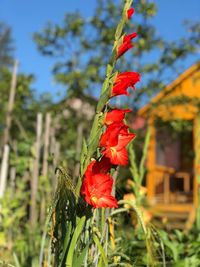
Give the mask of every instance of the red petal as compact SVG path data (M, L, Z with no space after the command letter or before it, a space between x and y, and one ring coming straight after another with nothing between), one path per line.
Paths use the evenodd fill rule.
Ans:
M122 148L127 146L128 144L129 143L137 136L133 133L129 133L125 135L119 135L118 143L116 147L118 149L116 150L121 150Z
M109 159L110 158L102 157L100 161L99 162L95 162L94 166L93 164L93 168L92 170L93 174L101 173L105 173L104 174L108 172L109 171L111 167L111 163Z
M134 13L135 12L134 7L133 9L132 7L128 9L127 12L127 18L130 19Z
M112 177L108 174L100 174L98 175L94 175L93 178L93 187L91 189L91 195L93 195L93 194L99 197L106 193L111 193L113 182L113 181Z
M120 95L124 95L122 94L129 95L127 91L127 90L129 87L134 88L134 86L140 79L140 74L136 72L126 72L118 74L115 80L114 85L112 89L112 90L111 96Z
M113 146L115 146L117 144L118 140L118 136L120 131L124 126L125 125L121 122L115 122L108 126L105 132L101 137L99 144L100 147Z
M111 163L115 165L121 165L126 166L128 163L128 154L126 148L124 148L118 151L113 147L109 147L111 148L108 148L104 151L103 152L106 156L110 158Z
M124 44L126 42L130 42L133 38L137 37L137 33L135 32L132 33L128 35L125 35L123 39Z
M113 208L115 207L116 209L118 206L117 201L113 196L109 195L108 196L106 195L98 199L97 204L96 202L96 207L99 208L104 207L104 208L108 207Z
M114 109L111 111L107 112L106 117L105 115L105 119L104 121L106 125L109 125L115 122L118 122L123 121L124 118L126 113L133 111L129 109L124 110L118 109Z

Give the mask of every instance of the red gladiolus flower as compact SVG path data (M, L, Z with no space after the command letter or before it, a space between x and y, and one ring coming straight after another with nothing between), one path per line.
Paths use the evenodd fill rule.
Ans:
M127 18L130 19L134 13L135 12L134 8L131 7L131 8L127 10Z
M104 123L107 125L109 125L115 122L119 122L123 121L124 118L126 113L133 111L130 109L120 110L122 109L114 109L111 111L107 112L105 116Z
M97 161L93 161L88 165L84 178L81 189L81 193L84 197L87 203L91 205L96 208L107 207L113 208L114 207L118 207L117 201L111 194L112 189L113 181L112 177L108 174L100 173L93 172L93 168Z
M96 160L92 168L92 174L96 174L101 173L105 174L110 170L112 165L109 158L108 158L104 156L103 156L99 162L97 161Z
M133 34L126 35L124 36L122 44L120 45L117 51L117 58L119 58L121 56L127 51L134 46L133 45L131 42L131 40L137 36L137 33L131 33Z
M124 130L124 131L128 132L128 126L124 125L123 122L118 122L120 123L113 123L107 127L106 131L105 132L101 137L99 144L100 147L106 147L111 145L109 144L116 145L117 145L118 141L118 136L120 132Z
M104 148L105 149L101 152L108 158L109 158L111 163L115 165L122 165L126 166L128 163L128 154L126 148L129 142L130 142L134 139L135 135L136 134L130 133L128 131L128 126L127 126L122 123L114 123L110 125L109 125L107 129L103 135L102 136L100 140L99 146Z
M133 89L135 89L134 86L140 79L140 74L136 72L124 72L119 74L118 74L114 82L113 88L112 89L111 96L124 95L128 95L129 97L129 92L128 94L127 90L130 86Z

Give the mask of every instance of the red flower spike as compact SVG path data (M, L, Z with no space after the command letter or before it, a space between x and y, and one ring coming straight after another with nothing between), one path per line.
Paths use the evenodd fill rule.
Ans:
M134 8L133 9L132 7L128 9L127 12L127 18L130 19L131 19L131 18L135 11Z
M89 164L85 173L84 178L81 189L81 193L84 197L86 202L96 208L107 207L113 208L114 207L118 207L117 201L111 194L112 189L113 181L112 177L108 174L99 173L93 174L92 170L96 162L97 161L94 161Z
M111 111L107 112L105 116L104 123L107 125L109 125L115 122L119 122L123 121L124 118L126 113L133 111L130 109L120 110L122 109L114 109Z
M140 82L140 74L136 72L125 72L118 74L114 82L113 88L112 89L111 96L124 95L128 95L129 97L129 93L127 91L127 90L130 86L133 89L135 89L134 86L139 80Z
M119 58L121 56L131 48L133 47L133 44L131 43L132 39L136 37L137 35L138 34L134 32L134 33L127 35L124 36L122 44L118 47L117 54L117 58Z

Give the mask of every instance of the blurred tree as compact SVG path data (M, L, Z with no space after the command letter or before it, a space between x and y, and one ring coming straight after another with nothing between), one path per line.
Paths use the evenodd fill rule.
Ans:
M14 108L12 112L12 122L10 132L11 136L11 140L21 138L26 138L24 137L33 131L34 134L33 128L32 121L35 121L35 116L34 111L36 112L39 105L34 97L34 92L31 87L31 83L32 83L34 79L33 75L26 75L21 73L17 75L16 90L14 102ZM1 108L0 119L0 139L2 143L2 135L5 128L6 119L5 119L8 106L9 96L11 85L12 69L14 61L14 54L13 56L14 48L14 44L12 38L12 33L11 28L6 25L5 23L0 21L0 104Z
M34 127L33 122L33 118L35 122L35 114L34 114L37 110L38 105L34 98L34 92L31 88L31 84L33 81L33 75L18 74L17 77L16 93L14 106L12 124L10 133L11 135L11 139L24 138L30 134ZM7 109L9 93L10 86L11 80L11 74L10 70L6 67L2 67L0 73L0 104L1 108L0 119L0 140L2 140L2 136L5 125L5 116Z
M66 88L66 96L78 96L88 94L95 95L104 77L104 67L111 49L115 26L119 18L119 13L121 9L119 1L107 0L98 0L94 14L88 18L84 18L80 12L70 13L66 14L61 25L52 23L48 23L42 31L34 34L34 39L40 52L44 55L55 59L55 63L53 67L53 73L56 81L63 84ZM183 70L182 60L193 53L196 53L200 42L200 27L199 23L187 23L188 35L185 37L173 42L167 42L157 34L156 28L152 24L152 18L157 14L157 8L155 3L147 0L138 0L133 4L136 9L136 14L133 20L134 24L130 21L133 31L138 32L138 39L132 52L133 56L129 57L129 51L119 62L119 68L133 70L133 65L142 75L142 88L132 95L129 100L135 109L145 102L168 82Z
M7 25L0 21L0 67L11 64L13 61L13 54L14 48L12 39L11 34L11 30Z

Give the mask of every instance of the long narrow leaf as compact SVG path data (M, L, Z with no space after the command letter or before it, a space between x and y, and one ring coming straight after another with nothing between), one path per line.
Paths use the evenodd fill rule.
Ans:
M93 239L99 250L103 259L105 265L103 266L108 266L108 261L103 248L98 237L95 235L93 235Z
M62 253L61 260L59 266L60 267L61 267L64 259L66 255L67 248L69 244L71 231L72 229L72 224L71 221L67 227L67 233L64 241L64 245Z
M87 251L88 251L89 243L88 243L85 248L84 248L79 256L80 257L75 258L74 256L73 265L74 266L75 266L79 267L77 266L81 267L86 255Z
M76 246L77 241L83 229L85 222L86 218L87 217L83 216L78 223L73 235L70 245L66 261L66 266L69 267L73 267L72 262L73 264L73 257Z

